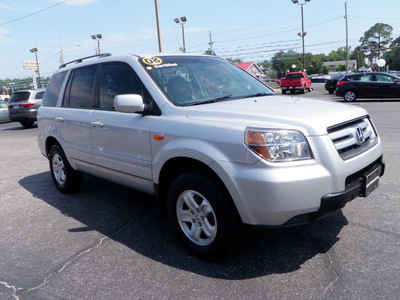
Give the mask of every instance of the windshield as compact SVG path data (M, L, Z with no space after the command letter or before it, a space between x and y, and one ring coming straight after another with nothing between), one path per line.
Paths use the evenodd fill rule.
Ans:
M232 64L222 59L214 57L198 56L162 56L158 57L145 57L140 59L141 64L170 100L177 106L185 106L254 96L271 95L275 93L268 87L246 72Z

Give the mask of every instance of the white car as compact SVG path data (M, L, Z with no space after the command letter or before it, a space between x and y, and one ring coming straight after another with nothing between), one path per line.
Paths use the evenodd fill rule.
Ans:
M51 174L56 187L63 193L71 193L80 188L82 173L98 176L157 196L162 209L166 210L174 230L187 249L204 259L216 259L233 249L236 244L243 224L258 226L288 226L314 221L340 209L348 202L359 196L365 197L376 188L384 170L381 141L368 113L362 108L336 103L277 95L267 86L236 66L220 58L210 56L157 54L148 56L125 55L119 56L104 55L86 58L62 65L49 82L38 117L39 136L38 141L41 153L49 159Z

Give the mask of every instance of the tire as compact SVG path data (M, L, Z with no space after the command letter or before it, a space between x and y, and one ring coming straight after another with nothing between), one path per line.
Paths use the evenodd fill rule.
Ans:
M282 94L286 94L286 90L282 90Z
M306 89L304 86L300 91L301 94L305 94L306 93Z
M174 231L185 248L194 255L206 260L215 260L235 250L240 236L240 223L235 213L228 203L229 199L222 189L205 176L195 173L184 173L176 178L172 183L168 192L167 199L167 203L168 217L172 225Z
M309 92L313 91L312 90L312 88L310 87L306 90Z
M329 94L333 94L335 90L328 90Z
M50 171L52 179L55 185L60 192L67 194L73 193L79 190L81 186L82 182L82 174L71 167L62 149L59 145L53 145L51 148L49 157Z
M31 128L33 125L35 121L31 120L26 120L28 121L21 121L20 124L25 127L27 128Z
M346 91L343 97L345 101L350 102L355 101L356 99L356 93L354 91L350 90Z

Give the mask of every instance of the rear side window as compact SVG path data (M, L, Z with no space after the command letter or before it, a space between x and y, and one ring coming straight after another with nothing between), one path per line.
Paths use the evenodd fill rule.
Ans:
M72 76L71 80L68 85L68 91L64 102L64 106L79 108L88 108L93 107L94 100L95 82L96 77L97 65L92 66L83 68L75 70Z
M37 93L35 97L35 99L43 99L44 91Z
M42 93L43 101L43 106L51 107L55 107L57 103L58 97L61 90L62 85L64 81L67 71L63 72L57 73L52 76L47 87L46 92L43 97ZM37 96L40 94L39 92Z
M28 100L30 96L30 92L17 92L19 93L14 93L10 100L10 102L17 101L21 101Z

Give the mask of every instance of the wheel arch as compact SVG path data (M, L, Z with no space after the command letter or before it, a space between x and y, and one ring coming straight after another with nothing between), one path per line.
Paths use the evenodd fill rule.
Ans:
M242 221L228 189L222 180L212 168L206 164L198 160L187 157L175 157L168 160L161 169L158 180L158 183L155 188L158 203L163 213L167 212L167 197L168 189L171 184L179 175L191 172L199 174L209 179L221 189L226 196L228 204L234 213L236 218L242 222Z
M50 150L53 145L57 145L61 147L62 149L61 145L55 137L51 136L49 136L46 140L45 147L46 155L49 159Z

